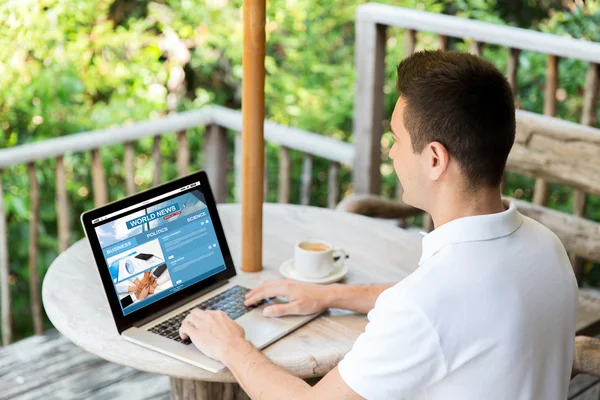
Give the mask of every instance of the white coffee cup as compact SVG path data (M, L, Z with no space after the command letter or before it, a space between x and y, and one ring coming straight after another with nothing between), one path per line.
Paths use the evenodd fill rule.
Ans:
M296 243L294 257L294 267L295 271L300 277L317 279L325 277L342 266L346 257L345 251L339 248L335 248L328 243L320 240L307 240ZM334 257L338 254L340 258L334 262Z

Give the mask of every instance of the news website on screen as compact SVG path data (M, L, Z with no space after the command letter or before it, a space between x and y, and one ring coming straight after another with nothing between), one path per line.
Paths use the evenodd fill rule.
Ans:
M126 315L226 269L224 260L200 184L197 182L92 221L102 249L103 255L123 311Z

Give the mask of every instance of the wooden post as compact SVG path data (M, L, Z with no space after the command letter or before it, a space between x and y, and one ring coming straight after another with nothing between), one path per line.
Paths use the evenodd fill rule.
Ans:
M108 200L106 184L105 173L100 149L93 149L92 152L92 176L93 188L94 202L96 207L106 204Z
M544 97L544 115L555 116L557 108L556 92L558 85L558 68L559 58L553 55L548 55L548 58L546 68L546 81Z
M584 103L580 123L583 125L592 126L596 125L598 103L600 92L600 65L598 64L590 63L587 70L584 91ZM587 203L586 200L586 193L581 190L575 190L575 204L573 212L576 216L584 217Z
M11 303L9 276L9 266L8 245L8 241L6 223L4 204L4 197L2 183L2 170L0 170L0 298L2 334L2 344L5 346L11 343L12 339L12 326Z
M69 247L70 241L69 216L69 205L66 187L66 181L63 156L58 156L56 160L56 197L55 197L58 225L59 247L60 252L64 251Z
M482 54L484 43L472 40L470 44L470 49L469 51L473 54L479 56L483 55Z
M590 63L587 70L584 91L584 101L582 113L580 121L582 125L594 126L596 124L598 103L600 91L600 64ZM574 201L573 214L580 217L585 217L587 202L586 192L582 190L575 190L574 197ZM585 264L585 259L573 256L571 260L573 268L579 284L583 281L584 268Z
M405 58L413 54L415 50L416 42L416 31L411 29L406 29L404 35L404 48Z
M262 182L264 171L264 124L265 38L266 0L244 0L243 5L244 33L242 100L243 135L242 202L242 270L248 272L256 272L262 270L262 227L263 187Z
M135 187L135 176L134 153L134 142L126 142L124 149L124 165L126 185L126 192L128 196L132 195L136 192Z
M36 174L35 165L29 162L28 169L30 192L30 209L31 213L29 223L29 288L30 292L32 316L34 325L34 333L40 336L43 332L42 311L40 298L41 288L39 284L38 271L38 238L39 210L40 206L39 191L39 185Z
M355 26L356 32L355 62L356 68L356 80L354 106L354 114L353 133L356 152L353 174L353 189L355 193L364 194L380 194L381 136L383 131L382 122L384 115L383 101L384 97L383 91L385 72L385 56L386 26L358 19Z
M268 153L266 150L264 153L264 168L263 189L263 200L264 202L268 202L269 185L268 178Z
M303 162L302 174L301 179L301 197L300 195L302 205L310 205L310 198L312 182L312 171L313 159L309 154L305 154Z
M581 120L581 124L591 126L596 125L597 119L597 110L600 92L600 64L590 63L587 70L584 91L584 102Z
M235 203L241 203L242 197L242 137L241 133L236 133L234 143L234 170L235 176L234 181L235 191Z
M152 157L154 169L153 174L153 180L152 182L153 186L158 186L161 181L161 158L160 147L161 137L162 136L158 135L153 138L153 148Z
M556 93L558 85L558 66L559 58L549 53L546 68L546 80L544 98L544 115L555 116L557 108ZM538 205L545 205L548 197L548 183L542 179L537 179L536 182L534 192L533 202Z
M517 72L519 64L519 60L520 50L515 48L508 48L509 52L507 70L507 79L508 81L516 101L517 79Z
M338 179L340 164L335 162L331 162L329 167L328 184L328 207L332 209L335 208L339 200L339 186Z
M177 153L178 175L183 176L188 174L189 168L189 148L187 132L186 131L182 131L177 133Z
M224 203L227 199L227 166L228 146L226 133L225 129L217 125L210 125L206 127L205 140L205 167L214 196L217 203Z
M444 35L439 35L438 38L438 49L443 51L447 51L449 46L449 37Z
M290 164L289 151L287 147L281 146L279 150L279 167L278 190L278 203L289 203L290 199Z

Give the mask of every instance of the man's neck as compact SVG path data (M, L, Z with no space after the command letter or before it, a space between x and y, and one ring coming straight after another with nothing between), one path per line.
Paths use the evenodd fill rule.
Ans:
M490 214L506 211L502 203L500 189L498 188L485 188L474 192L461 192L453 191L447 192L437 198L444 199L433 206L430 212L434 223L435 228L439 227L447 223L456 219L471 216Z

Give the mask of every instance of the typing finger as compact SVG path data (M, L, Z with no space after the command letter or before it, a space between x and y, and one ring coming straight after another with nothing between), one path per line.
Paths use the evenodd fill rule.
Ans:
M193 328L189 321L184 320L182 323L182 324L179 329L179 335L182 339L186 340L186 339L190 338L189 333Z
M265 298L270 298L278 296L287 297L288 293L288 284L283 280L274 281L268 282L253 290L254 293L250 292L245 301L245 305L251 305L255 304L259 302Z

